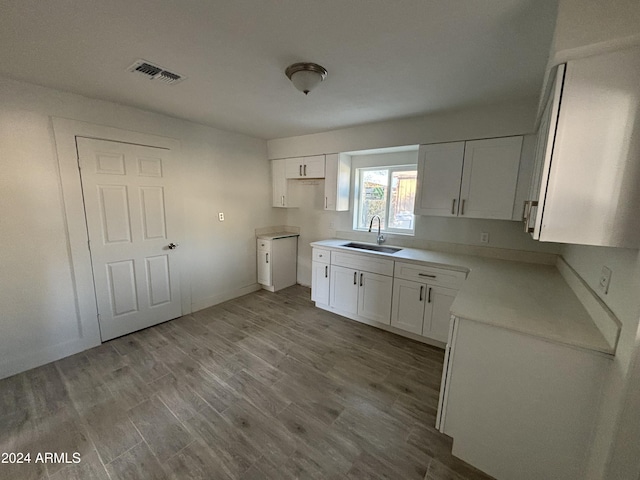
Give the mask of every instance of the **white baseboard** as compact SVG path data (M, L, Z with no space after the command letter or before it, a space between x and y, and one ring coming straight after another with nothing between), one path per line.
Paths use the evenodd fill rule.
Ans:
M28 354L7 359L3 359L0 363L0 379L4 378L56 361L60 359L100 345L100 339L75 339L74 340L51 346L42 349Z
M194 300L192 302L192 313L224 302L259 290L263 287L256 283L251 285L237 289L228 291L200 299Z

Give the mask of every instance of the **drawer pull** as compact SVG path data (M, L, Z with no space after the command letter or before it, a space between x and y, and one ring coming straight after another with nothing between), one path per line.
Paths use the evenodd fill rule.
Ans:
M363 286L363 275L361 272L360 277L360 286Z
M304 176L307 176L307 166L305 163L304 168Z
M328 278L328 266L325 266L325 278Z
M464 199L463 199L461 205L461 214L463 217L464 213L465 204L466 200Z
M354 272L354 285L357 285L357 272Z
M423 300L423 292L424 286L420 286L420 288L419 301L422 302Z
M299 165L299 176L301 177L303 176L302 171L302 165Z
M266 262L268 265L269 261L269 253L266 253Z
M455 210L456 204L456 200L458 200L454 198L452 202L452 207L451 214L454 215L456 214Z
M422 273L418 273L418 275L423 277L434 278L434 279L438 277L435 275L428 274Z
M431 303L431 293L432 289L430 286L428 289L428 303Z

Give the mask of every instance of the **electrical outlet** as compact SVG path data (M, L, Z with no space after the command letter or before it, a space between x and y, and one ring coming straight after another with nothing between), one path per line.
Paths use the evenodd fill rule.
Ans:
M599 290L607 295L611 279L612 271L607 266L603 266L599 280Z
M224 221L224 214L225 213L221 212L219 213L218 214L218 218L220 222Z
M335 223L334 221L330 221L329 224L329 229L335 229Z
M490 243L489 242L489 233L487 232L482 232L480 236L480 242L486 244Z

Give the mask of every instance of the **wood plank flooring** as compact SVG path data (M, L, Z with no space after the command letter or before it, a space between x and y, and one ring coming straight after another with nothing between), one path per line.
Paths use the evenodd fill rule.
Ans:
M96 348L0 381L0 452L31 452L32 460L38 452L80 452L80 464L0 464L0 479L298 479L381 479L480 480L491 478L452 456L450 439L434 429L443 356L443 351L314 308L307 288L297 286L275 293L260 291L104 344Z

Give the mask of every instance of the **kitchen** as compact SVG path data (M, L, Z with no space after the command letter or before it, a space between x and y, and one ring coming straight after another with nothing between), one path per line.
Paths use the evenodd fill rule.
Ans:
M311 285L311 242L336 237L337 232L352 232L352 217L348 212L328 213L323 210L323 184L295 184L304 194L298 209L272 209L270 173L266 158L270 159L498 137L533 133L539 98L505 102L412 118L344 128L336 131L264 141L110 103L3 77L1 81L3 158L12 159L6 170L7 189L3 187L3 203L11 213L2 219L8 249L16 252L3 261L3 304L9 307L2 337L13 341L2 344L2 377L31 368L95 345L90 342L72 345L91 297L74 289L74 278L88 283L82 271L73 269L79 254L66 230L75 226L73 217L65 217L62 196L66 195L65 170L59 173L50 116L181 139L181 154L190 160L185 164L181 186L186 206L183 222L189 235L177 242L191 274L186 311L196 311L255 290L255 227L288 224L300 227L298 283ZM595 292L603 265L613 270L609 293L600 297L623 324L611 374L605 385L592 462L591 478L636 478L633 447L639 443L626 440L637 437L634 404L637 387L633 381L636 362L635 340L638 323L637 287L639 282L637 249L537 243L522 232L519 222L416 217L416 236L408 244L414 248L467 250L490 248L531 252L533 256L560 254ZM560 2L550 64L632 45L637 37L637 11L620 7L616 10L604 2L583 10L578 2ZM242 177L244 195L235 195L236 186L227 179ZM375 235L353 233L356 241L375 242ZM488 248L479 242L482 232L490 233ZM327 81L308 97L326 92ZM216 213L225 212L226 220L219 223ZM386 244L403 244L391 236ZM45 311L49 321L41 324Z

